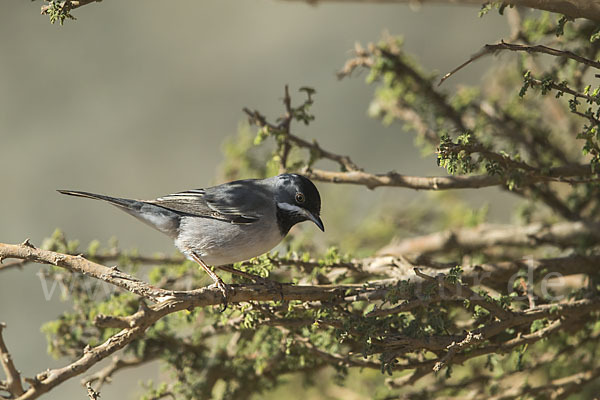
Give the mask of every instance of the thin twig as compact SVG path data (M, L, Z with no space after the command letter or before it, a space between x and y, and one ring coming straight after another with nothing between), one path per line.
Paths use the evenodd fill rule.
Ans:
M572 89L567 86L562 84L558 84L552 81L547 82L533 78L532 78L528 81L535 86L546 86L558 91L566 93L571 95L577 98L585 99L591 102L596 102L598 99L593 96L583 93L578 92Z
M309 142L297 136L287 132L285 138L300 147L308 149L319 155L319 157L331 160L337 163L348 171L361 170L348 156L340 155L333 153L322 148L317 141ZM254 124L259 127L267 127L274 131L279 131L281 128L267 121L267 119L259 112L255 110L253 111L248 108L244 107L243 110L248 116L252 124Z
M585 58L567 50L562 50L556 49L542 45L533 45L535 46L507 43L503 41L497 44L487 44L478 52L473 55L466 61L443 76L439 81L438 86L457 72L466 66L484 56L491 54L497 53L502 50L518 51L522 51L530 53L541 53L559 57L564 57L572 59L580 63L596 68L600 69L600 62Z
M11 354L9 352L4 340L2 333L6 326L5 322L0 322L0 362L6 375L5 388L13 397L17 397L23 394L24 390L19 372L14 365Z

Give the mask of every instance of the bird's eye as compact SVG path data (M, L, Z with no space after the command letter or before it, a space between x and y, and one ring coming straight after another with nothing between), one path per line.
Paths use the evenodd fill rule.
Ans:
M297 203L302 204L305 202L305 197L302 193L298 192L295 196L295 199Z

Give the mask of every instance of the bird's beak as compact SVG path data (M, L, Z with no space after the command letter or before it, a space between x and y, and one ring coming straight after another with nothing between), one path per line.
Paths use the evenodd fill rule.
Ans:
M311 213L307 211L306 214L307 218L313 222L314 222L317 227L322 231L324 232L324 226L320 216L316 215L314 215Z

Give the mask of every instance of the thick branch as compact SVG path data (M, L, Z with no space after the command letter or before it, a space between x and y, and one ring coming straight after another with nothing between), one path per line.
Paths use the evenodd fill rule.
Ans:
M402 187L419 190L474 189L478 188L504 185L505 181L502 177L489 175L447 176L428 177L403 175L392 171L384 174L373 174L361 171L338 172L313 169L306 169L301 172L308 177L320 181L338 183L361 185L372 189L385 186L390 187ZM588 177L592 174L590 167L585 165L574 165L552 168L543 175L531 174L523 177L522 185L545 181L575 183L574 177Z
M427 255L458 249L462 251L472 251L495 246L524 247L531 247L548 244L560 247L566 247L579 244L586 240L592 240L600 243L600 225L590 222L565 222L551 225L536 223L524 226L488 225L484 224L473 228L454 229L394 242L380 249L376 254L396 256L412 254Z
M78 272L104 281L143 297L159 302L149 308L142 303L142 307L138 312L128 317L119 318L124 328L105 342L93 348L85 350L82 357L65 367L47 371L37 375L35 379L28 380L31 386L18 400L35 399L65 381L88 370L92 366L143 335L147 328L166 315L191 308L222 304L222 296L218 288L205 288L184 292L170 291L154 287L112 268L91 262L80 256L72 256L39 249L26 242L20 245L0 244L0 258L19 258L59 266L73 272ZM341 299L353 295L358 298L383 297L386 293L380 288L360 285L290 286L285 285L280 288L268 287L264 285L246 285L242 286L232 285L228 303L235 303L251 301L271 301L290 300L313 301L331 301L337 298Z
M159 302L147 307L142 301L140 310L131 316L115 317L109 325L123 329L105 342L93 348L86 348L81 358L62 368L47 371L27 381L32 385L19 399L34 399L65 381L84 372L99 361L107 357L143 335L147 328L168 314L190 308L221 304L221 292L216 288L204 288L185 292L171 291L155 288L119 272L115 277L115 269L96 264L77 256L71 256L37 249L27 242L20 245L0 244L0 257L5 258L17 257L60 266L73 272L80 272ZM283 286L279 288L270 288L263 285L233 286L229 302L290 300L315 301L331 301L346 299L350 301L383 299L388 289L383 287L357 285L321 286ZM481 297L464 285L458 286L448 285L442 280L445 289L450 291L452 297L467 297L491 311L502 319L473 332L473 336L482 334L485 341L509 328L529 324L537 319L546 318L553 320L563 317L574 318L600 309L600 303L595 299L540 306L524 312L510 312ZM470 352L462 352L462 347L472 347L476 343L467 341L465 335L434 336L430 338L410 338L410 348L444 350L453 343L464 342L464 346L451 351L449 356L438 361L457 362L494 351L505 351L520 344L532 343L557 330L555 322L545 330L513 339L500 345L492 344L474 349ZM360 362L348 357L332 355L311 349L316 355L335 363L373 368L376 364L369 362ZM376 342L376 352L392 350L399 348L406 349L408 337L392 336L385 340ZM435 366L436 360L394 366L394 369L409 369ZM301 320L300 324L309 324L310 320Z

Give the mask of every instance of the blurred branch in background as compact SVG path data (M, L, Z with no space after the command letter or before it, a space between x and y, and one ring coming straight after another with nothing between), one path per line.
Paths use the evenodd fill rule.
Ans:
M525 7L558 13L573 18L583 18L596 21L600 21L600 1L596 0L515 0L497 1L475 0L285 0L288 1L300 1L315 4L329 2L364 3L370 4L385 3L408 3L414 6L434 3L441 4L448 4L452 5L456 4L479 5L484 9L488 9L494 6L499 7L514 6ZM65 19L75 19L70 13L70 11L85 5L96 2L100 2L103 0L43 0L49 4L41 6L41 14L45 14L50 16L51 23L59 21L62 26Z
M568 1L560 0L505 0L501 1L471 0L285 0L288 1L300 1L315 4L332 2L373 4L382 3L407 3L416 6L429 4L468 5L479 5L485 8L494 5L498 7L515 6L520 6L563 14L572 18L583 18L596 21L600 21L600 1L596 0L572 0Z
M347 156L298 135L295 124L311 125L316 92L314 88L301 87L303 100L298 103L285 86L282 116L272 121L261 110L242 109L257 131L227 145L227 179L296 170L323 182L435 190L497 186L520 201L512 225L486 224L486 212L439 195L412 207L395 205L379 220L356 221L338 247L311 246L300 234L286 243L287 250L223 268L233 282L229 308L219 314L220 291L207 285L204 275L179 256L149 256L92 243L85 251L58 231L41 246L0 244L0 259L17 259L0 266L0 273L33 262L47 265L39 275L47 298L59 284L63 295L72 299L73 308L44 326L51 355L69 358L68 365L24 379L19 375L0 336L0 353L6 377L0 384L0 394L7 398L34 399L112 356L112 362L81 380L91 398L121 370L159 360L172 374L163 383L147 385L145 397L254 399L284 385L289 376L301 377L308 386L343 385L358 397L410 398L536 398L589 398L600 390L598 352L600 301L600 88L596 83L600 45L600 4L597 0L484 2L481 15L495 8L501 13L509 6L510 41L489 45L445 78L486 54L509 53L484 78L480 86L444 90L437 85L439 77L427 71L403 49L403 39L386 34L379 42L357 46L337 76L344 79L365 71L367 83L376 86L368 113L389 126L399 121L404 131L414 134L416 147L446 172L437 176L405 176L393 171L374 175ZM51 2L47 11L55 21L71 17L69 11L87 2ZM562 12L561 18L542 13L510 9L511 4ZM244 278L258 275L280 284L252 284ZM375 137L367 151L376 152L380 143ZM320 163L333 163L334 170L320 169Z

